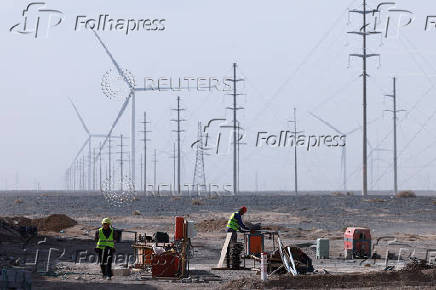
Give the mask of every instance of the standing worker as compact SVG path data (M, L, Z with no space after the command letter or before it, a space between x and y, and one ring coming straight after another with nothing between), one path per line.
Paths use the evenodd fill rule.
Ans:
M97 243L95 250L98 253L100 265L103 277L103 279L111 280L112 274L112 266L113 256L115 251L114 242L117 238L114 236L117 234L112 227L112 223L111 219L106 217L102 221L102 226L96 231L95 236L95 240Z
M231 232L232 234L230 242L237 242L237 232L242 230L249 231L249 227L248 229L244 224L242 220L242 215L243 215L247 212L247 208L243 205L238 211L233 213L230 217L227 224L227 233Z

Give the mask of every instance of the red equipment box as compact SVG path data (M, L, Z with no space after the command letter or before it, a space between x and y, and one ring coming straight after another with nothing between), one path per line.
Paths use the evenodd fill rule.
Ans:
M180 259L177 253L164 253L160 255L153 255L152 262L152 277L177 277L180 272Z
M351 250L353 258L369 258L371 255L371 236L369 228L355 227L348 227L344 234L344 248L346 253L348 249Z

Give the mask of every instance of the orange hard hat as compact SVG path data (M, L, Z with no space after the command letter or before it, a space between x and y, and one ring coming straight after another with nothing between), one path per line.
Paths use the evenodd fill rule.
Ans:
M243 205L240 209L240 210L242 213L246 213L247 212L247 208L244 206Z

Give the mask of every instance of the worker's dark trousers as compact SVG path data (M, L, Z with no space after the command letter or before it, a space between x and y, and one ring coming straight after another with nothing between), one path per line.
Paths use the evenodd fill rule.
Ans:
M230 268L230 255L229 251L230 243L236 243L237 241L237 231L236 231L232 229L228 228L227 232L230 233L232 233L232 236L231 236L229 245L227 249L226 258L227 264L227 268Z
M227 232L231 232L232 234L230 241L231 242L237 242L237 231L236 231L232 229L228 229Z
M96 250L98 254L99 258L100 268L101 266L102 275L105 277L112 277L112 267L113 255L115 251L114 249L109 247L104 247L106 248L102 249L97 248Z

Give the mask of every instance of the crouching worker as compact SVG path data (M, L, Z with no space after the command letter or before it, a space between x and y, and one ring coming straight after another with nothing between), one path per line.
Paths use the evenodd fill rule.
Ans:
M230 242L237 242L237 232L240 231L249 231L249 228L245 226L242 220L242 216L247 212L247 208L243 205L238 211L233 213L230 217L227 224L227 232L232 234Z
M95 250L99 257L99 261L103 277L103 279L111 280L112 274L112 264L113 258L115 251L114 241L117 240L116 233L112 227L112 223L110 218L104 218L101 223L102 223L102 227L97 230L95 234L95 240L97 243Z

